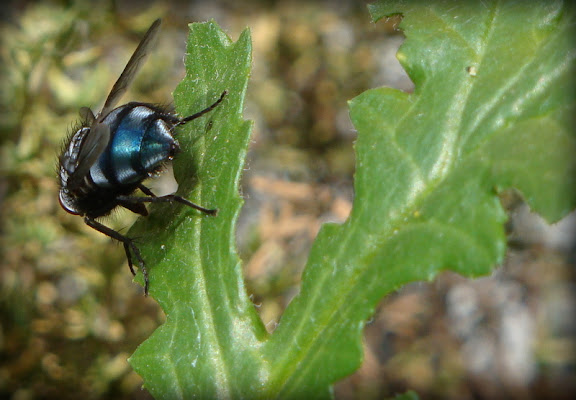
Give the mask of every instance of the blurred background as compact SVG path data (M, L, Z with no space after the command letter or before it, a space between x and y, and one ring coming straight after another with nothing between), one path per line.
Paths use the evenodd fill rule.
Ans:
M132 281L122 247L84 225L81 219L61 211L57 198L56 161L62 141L73 128L81 105L98 110L151 21L162 16L163 26L156 47L125 99L170 104L172 92L184 75L183 60L188 23L213 19L235 40L245 27L251 28L253 43L253 69L244 116L256 122L242 184L245 205L238 225L238 248L244 263L247 289L268 329L273 330L289 300L298 292L299 280L311 244L322 222L344 222L352 205L355 131L348 118L347 101L368 88L386 85L411 92L413 86L394 56L405 37L395 29L398 19L371 24L365 1L265 1L24 1L8 0L0 11L0 399L150 399L140 380L125 359L164 319L161 309ZM470 281L447 272L431 283L415 283L384 299L365 331L365 360L360 370L334 387L337 399L382 399L412 388L424 399L572 399L576 392L575 218L573 214L551 228L531 212L512 191L501 198L509 213L510 248L506 262L492 276ZM135 219L129 212L118 212L104 222L124 232Z

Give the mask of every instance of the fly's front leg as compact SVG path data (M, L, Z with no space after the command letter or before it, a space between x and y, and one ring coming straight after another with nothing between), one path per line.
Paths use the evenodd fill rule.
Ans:
M134 270L131 256L130 249L129 245L127 243L123 243L123 247L124 247L127 258L128 264L131 272L134 277L136 274L135 270Z
M136 257L144 278L144 291L146 296L148 295L149 281L148 273L144 262L139 250L133 241L133 240L106 226L88 217L84 217L84 222L90 227L118 241L123 243L130 270L134 276L135 272L132 264L131 251L132 251Z

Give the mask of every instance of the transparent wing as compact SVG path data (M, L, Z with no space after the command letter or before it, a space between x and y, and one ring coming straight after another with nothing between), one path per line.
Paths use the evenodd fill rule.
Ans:
M159 30L161 19L157 19L150 27L139 44L120 76L116 82L107 98L103 108L98 116L98 120L102 121L114 107L118 101L125 93L132 82L137 72L143 64L153 42Z
M76 167L75 171L71 174L68 180L68 186L72 189L76 187L80 184L91 168L105 149L110 139L111 134L109 126L103 122L104 118L110 113L120 98L124 95L144 61L159 30L161 20L157 19L150 27L134 52L120 76L116 82L107 98L103 108L97 117L93 113L89 108L84 107L80 109L80 115L90 126L90 131L83 140L77 159Z
M70 189L74 189L79 185L102 153L106 147L110 139L110 129L108 125L98 122L94 122L90 128L90 130L82 142L77 159L76 168L73 173L69 176L67 184Z
M86 121L87 126L88 125L92 125L95 121L96 119L91 109L87 107L81 107L79 111L80 116L82 121Z

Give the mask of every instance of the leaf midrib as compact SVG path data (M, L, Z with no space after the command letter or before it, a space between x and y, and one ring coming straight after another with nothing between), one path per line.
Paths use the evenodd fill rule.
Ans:
M208 267L205 262L207 247L201 242L206 235L203 232L204 218L201 218L197 223L193 224L193 233L190 235L197 240L197 244L198 252L191 252L190 259L190 265L196 265L201 267L198 268L199 276L197 282L197 287L202 294L194 296L202 303L200 308L203 312L206 322L201 325L210 329L204 329L205 333L210 332L209 336L204 338L209 342L210 354L208 360L213 366L214 374L210 377L214 380L213 386L219 394L219 398L230 398L232 393L231 384L231 374L229 369L230 363L226 362L223 355L225 349L220 340L215 323L218 306L212 301L208 291L207 278L205 271ZM197 160L199 170L203 170L203 166L205 162L208 146L206 142L206 138L202 135L195 144L199 151L197 151L195 156ZM202 192L202 185L198 185L195 189L197 198L203 199ZM194 51L201 44L196 40L193 46L188 45L189 52L191 46ZM200 52L196 52L195 60L203 60L200 56ZM179 307L179 313L185 313L184 307ZM199 79L200 82L208 81L205 75L203 79ZM181 385L178 392L182 393L183 389ZM196 70L206 71L206 67ZM178 377L178 382L182 382L182 378ZM194 317L195 324L198 320ZM185 304L178 302L174 304ZM193 309L191 304L187 305ZM186 57L190 57L189 53Z

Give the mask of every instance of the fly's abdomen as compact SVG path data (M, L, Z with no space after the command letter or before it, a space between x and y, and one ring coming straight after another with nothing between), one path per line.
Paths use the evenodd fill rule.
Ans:
M135 106L127 105L112 112L105 120L111 128L111 138L107 147L90 170L91 179L98 187L107 187L117 185L126 185L140 182L154 172L166 161L172 158L174 152L178 145L171 134L169 124L162 119L162 114L146 106L140 105Z

